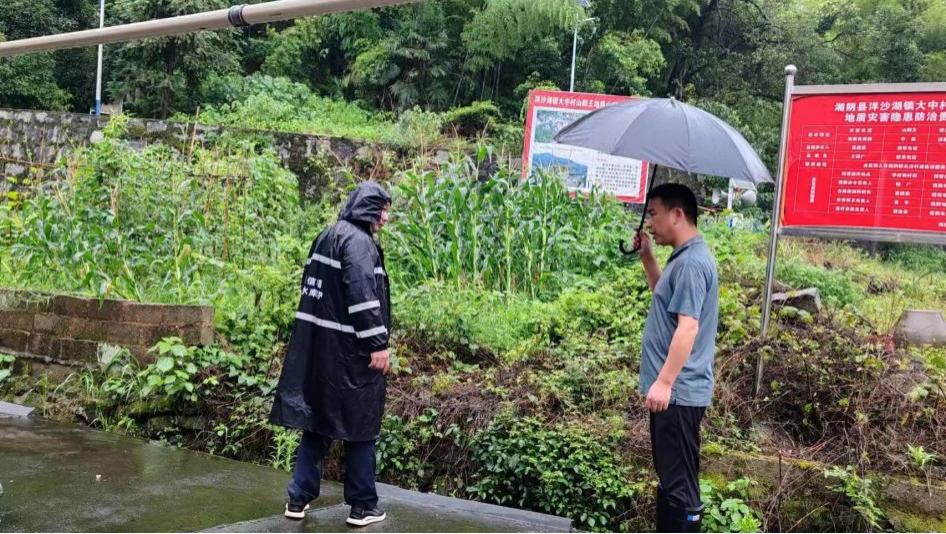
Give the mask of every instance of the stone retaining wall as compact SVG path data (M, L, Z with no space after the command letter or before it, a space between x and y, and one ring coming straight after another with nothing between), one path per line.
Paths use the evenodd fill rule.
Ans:
M209 345L215 341L214 308L206 306L163 305L126 301L89 299L70 296L12 290L0 289L0 348L17 353L20 358L48 366L71 367L77 368L97 364L116 347L125 347L140 361L149 361L148 349L164 337L178 336L188 345Z

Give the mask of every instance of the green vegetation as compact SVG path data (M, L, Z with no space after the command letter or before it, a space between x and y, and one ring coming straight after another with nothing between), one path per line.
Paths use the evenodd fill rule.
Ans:
M651 300L640 266L617 252L616 243L636 217L602 195L571 199L552 175L521 184L506 168L481 181L476 163L491 151L486 147L475 157L454 156L455 163L402 171L388 184L395 196L394 221L381 235L393 284L396 362L378 454L381 479L401 486L568 515L589 530L641 530L650 528L653 488L646 437L646 414L635 399L642 326ZM266 423L295 305L298 277L310 239L336 216L341 191L328 192L318 204L300 202L294 176L282 169L264 139L227 137L191 153L175 154L158 145L136 152L122 139L124 120L115 120L102 140L62 164L59 179L37 177L36 186L0 204L0 285L156 302L206 303L216 307L218 343L208 347L188 347L172 337L157 344L147 365L118 350L101 365L58 382L24 377L3 357L1 394L31 403L47 416L80 419L95 426L288 469L300 436ZM828 310L821 315L780 312L767 343L759 341L759 311L765 252L766 233L728 227L724 217L709 215L700 223L720 265L722 321L719 336L717 400L706 418L705 440L716 451L770 452L789 441L811 449L803 458L843 466L794 492L835 492L822 511L804 519L811 528L836 515L830 528L887 527L876 489L865 482L868 469L940 478L945 432L936 415L946 404L946 351L929 348L898 349L885 341L890 324L881 319L917 302L944 302L944 281L927 273L946 262L946 253L933 247L897 247L874 255L848 244L784 239L779 283L794 290L814 284L822 290ZM772 504L773 492L757 491L757 482L709 478L702 486L712 529L750 531L798 522L807 512ZM761 401L748 404L757 354L768 360ZM338 458L331 458L326 473L336 473Z
M685 0L671 2L596 0L585 10L570 0L442 0L254 27L117 45L109 50L105 69L108 100L123 100L130 113L251 129L336 135L384 143L413 160L386 183L395 196L394 221L381 236L393 285L395 363L377 460L381 479L407 487L568 515L584 530L651 530L653 487L644 411L636 394L642 327L651 299L640 265L617 252L617 242L636 222L636 216L600 193L572 199L553 175L521 183L516 171L501 164L521 151L523 104L530 88L568 88L572 33L576 20L596 17L580 25L576 90L642 96L677 96L721 116L746 135L771 169L775 168L784 64L796 63L803 84L936 81L946 76L946 7L939 1ZM311 239L335 217L347 184L325 191L317 204L300 199L296 177L283 168L266 135L227 134L181 152L157 144L137 151L123 139L128 120L116 116L101 141L76 152L54 172L17 179L0 203L0 286L152 302L207 304L216 307L217 342L192 348L171 337L155 345L147 364L117 350L98 366L60 380L24 377L12 356L0 354L0 396L34 404L43 414L289 470L300 436L266 422L297 300L298 277ZM716 396L703 430L712 451L772 454L791 447L803 464L838 466L772 490L763 479L708 477L702 484L708 530L749 532L794 527L824 530L910 528L942 522L886 510L876 473L924 476L930 487L945 476L946 349L895 347L889 333L905 308L946 309L946 252L937 247L885 246L782 238L777 275L780 289L818 288L827 309L820 315L783 307L765 343L759 336L770 189L761 189L759 207L742 214L757 221L757 230L728 227L725 213L704 215L700 225L720 264L721 294ZM0 60L0 106L86 112L93 99L94 48ZM0 38L15 39L91 27L97 22L95 1L12 0L0 14ZM224 7L220 0L118 0L108 11L108 25ZM761 397L752 402L754 364L759 355L767 362ZM450 164L434 165L427 156L439 148L451 149ZM338 458L331 457L325 473L338 473ZM317 157L309 165L331 169L331 162Z

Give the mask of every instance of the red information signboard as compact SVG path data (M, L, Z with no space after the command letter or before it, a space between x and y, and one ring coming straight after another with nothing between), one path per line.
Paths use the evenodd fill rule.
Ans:
M819 94L795 94L792 98L788 137L781 223L783 227L818 227L946 233L946 92L913 92L907 93Z

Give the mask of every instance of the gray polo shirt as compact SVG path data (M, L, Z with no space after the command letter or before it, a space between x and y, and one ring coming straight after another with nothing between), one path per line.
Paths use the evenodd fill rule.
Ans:
M691 354L672 387L671 403L684 406L710 406L714 384L714 368L715 346L718 323L719 291L717 269L715 259L701 236L697 236L684 244L672 253L655 287L651 305L644 329L640 374L640 390L645 396L656 379L667 358L671 342L678 323L677 315L681 314L698 319L699 329Z

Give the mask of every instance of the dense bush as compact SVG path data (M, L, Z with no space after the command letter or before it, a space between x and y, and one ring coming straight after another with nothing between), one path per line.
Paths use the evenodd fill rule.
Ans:
M476 470L469 493L479 499L574 518L579 527L599 531L616 530L620 525L620 519L632 506L632 500L646 485L633 482L633 475L623 464L609 444L601 442L585 429L579 427L557 426L549 428L536 418L499 422L474 437L470 450Z

